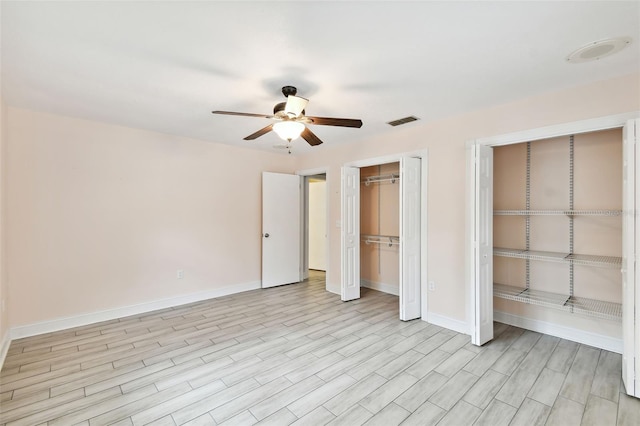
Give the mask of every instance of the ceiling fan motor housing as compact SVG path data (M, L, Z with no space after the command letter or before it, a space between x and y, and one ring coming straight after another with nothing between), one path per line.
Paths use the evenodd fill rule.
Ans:
M276 117L283 118L288 117L286 113L284 111L286 106L286 102L282 102L277 104L276 104L273 109L273 113ZM304 115L306 111L302 109L301 115Z
M286 104L286 102L280 102L275 105L273 109L273 114L277 116L279 112L284 111Z

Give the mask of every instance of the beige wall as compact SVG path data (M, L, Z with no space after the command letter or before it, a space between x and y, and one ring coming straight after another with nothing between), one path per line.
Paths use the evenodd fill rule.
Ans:
M7 255L11 300L10 322L13 327L207 291L229 286L259 282L261 274L261 171L290 172L294 170L292 157L278 153L265 153L179 137L13 108L8 109L8 204ZM184 279L176 279L177 269L184 269Z
M340 289L340 233L335 224L340 221L340 167L347 162L418 150L428 149L428 279L436 283L436 290L428 294L430 312L465 322L464 241L465 211L465 142L472 139L613 114L640 110L640 76L636 74L556 93L551 93L434 122L424 121L393 129L393 133L346 146L322 147L300 157L250 151L207 142L18 109L10 107L2 128L7 129L6 146L6 227L4 231L9 288L0 286L3 295L10 291L9 323L13 327L259 281L260 273L261 171L287 172L327 167L329 215L328 288ZM184 280L176 280L177 268L186 271Z
M427 221L428 243L428 279L436 284L436 291L429 292L428 305L429 312L466 322L465 245L465 181L466 177L465 154L465 142L474 139L615 114L640 110L640 75L634 74L562 91L543 94L515 102L433 122L418 122L394 129L393 133L353 144L315 151L301 158L297 165L298 169L327 168L327 178L332 191L329 195L330 213L329 223L334 224L340 220L340 168L344 163L398 153L428 149L428 214ZM329 229L330 257L329 261L328 288L339 289L340 279L340 230L334 226Z

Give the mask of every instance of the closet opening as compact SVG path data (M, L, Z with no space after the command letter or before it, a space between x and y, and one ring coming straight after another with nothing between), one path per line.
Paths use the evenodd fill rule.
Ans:
M494 317L496 321L516 325L523 322L552 322L575 330L574 335L590 333L621 341L622 295L622 134L620 128L521 143L493 148L493 281Z
M400 196L399 187L400 183L399 162L384 164L360 168L361 181L360 186L360 286L398 296L400 276L399 261L400 240L399 231ZM361 293L364 298L367 293Z
M399 319L406 321L427 316L426 305L426 196L426 151L357 162L342 167L341 234L341 300L348 301L361 298L361 287L398 295Z

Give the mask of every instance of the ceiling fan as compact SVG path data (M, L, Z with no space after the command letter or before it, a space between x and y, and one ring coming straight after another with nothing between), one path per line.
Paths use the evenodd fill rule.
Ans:
M244 140L253 140L268 133L273 130L284 140L288 142L289 154L290 152L290 143L299 137L301 137L313 146L323 143L306 125L307 124L334 126L360 128L362 125L362 121L358 119L335 118L306 116L304 109L309 101L304 98L296 96L297 92L297 88L292 86L283 86L282 91L283 95L287 98L287 102L281 102L275 105L271 115L225 111L212 111L213 114L234 115L241 116L265 118L276 121L250 135L245 137Z

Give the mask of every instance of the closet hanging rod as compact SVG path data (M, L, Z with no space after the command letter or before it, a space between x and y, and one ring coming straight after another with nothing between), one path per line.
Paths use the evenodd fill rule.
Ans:
M378 244L385 244L391 247L394 245L400 245L400 237L398 236L383 235L361 234L361 239L363 239L366 245L371 243Z
M363 183L368 187L371 183L388 182L394 183L401 178L399 174L388 174L386 175L369 176L365 178L364 178L362 182Z

